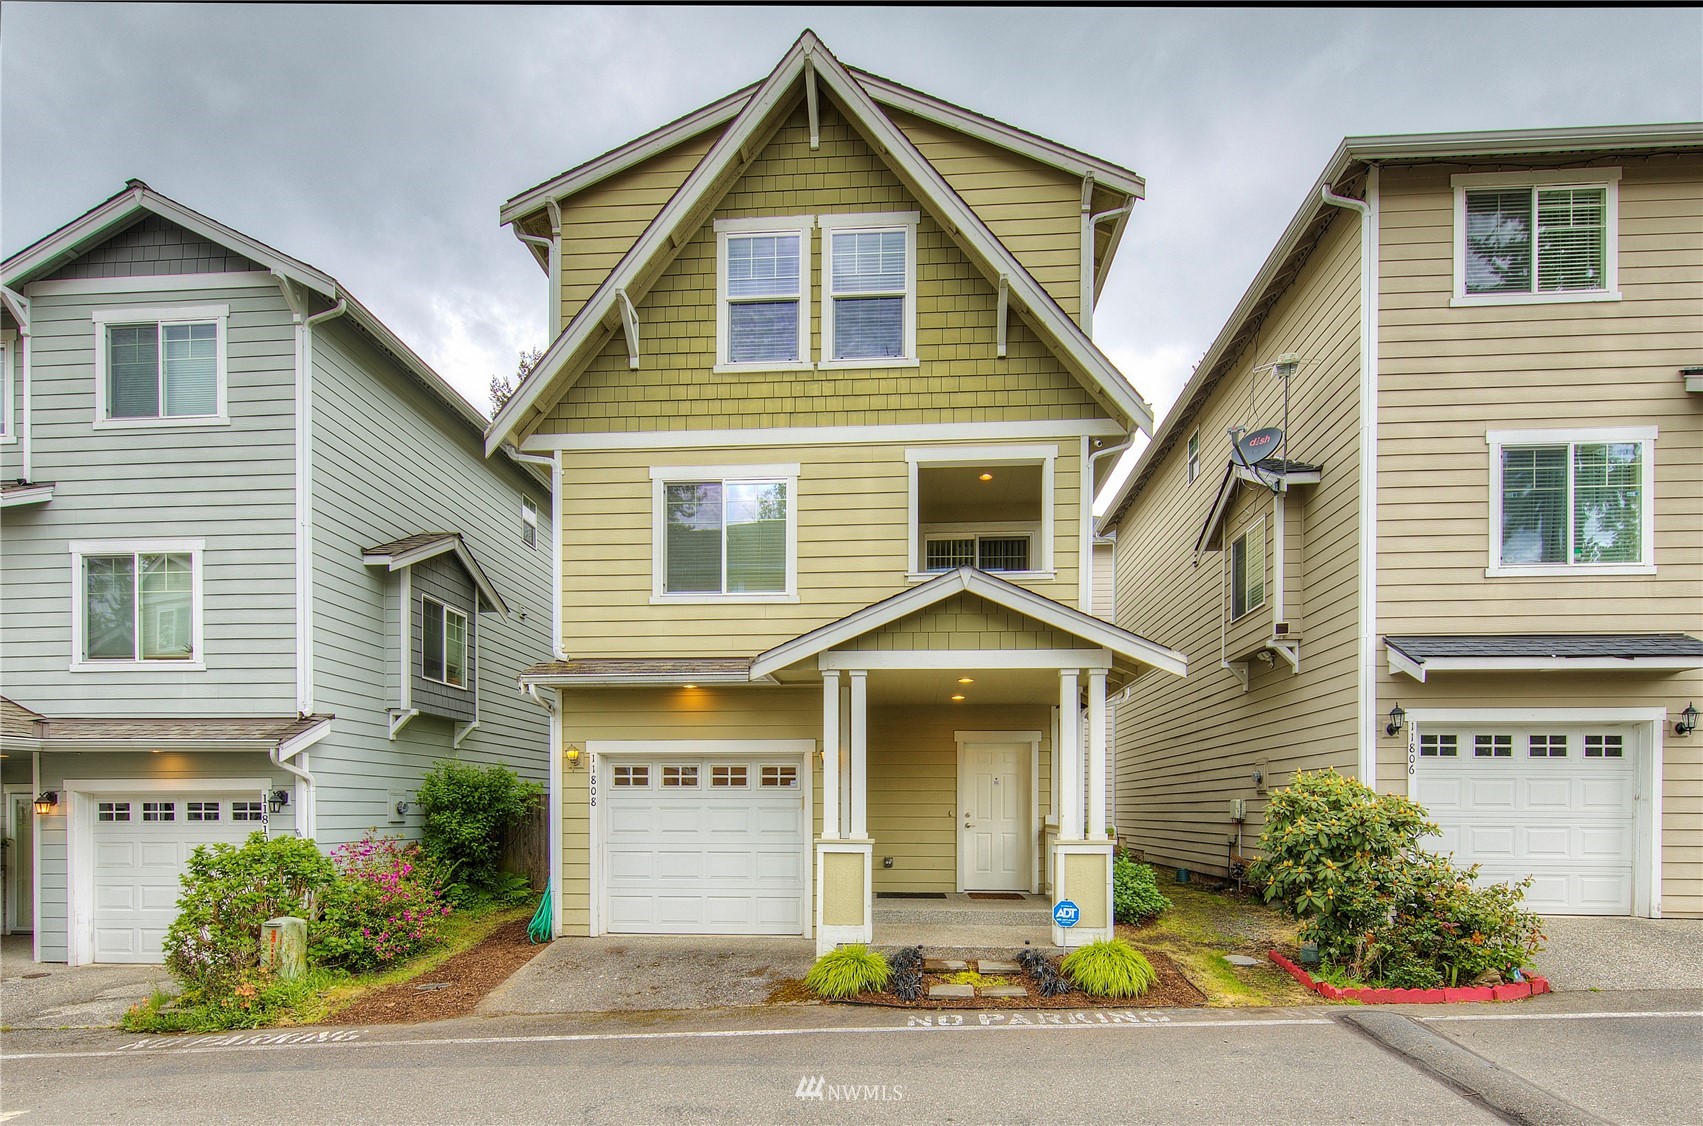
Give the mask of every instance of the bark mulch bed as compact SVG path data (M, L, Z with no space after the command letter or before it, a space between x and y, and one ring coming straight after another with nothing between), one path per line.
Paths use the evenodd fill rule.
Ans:
M482 998L545 948L530 943L527 936L528 920L524 918L506 923L476 945L452 957L437 968L414 979L368 994L333 1015L332 1020L339 1024L378 1024L423 1022L468 1015ZM445 987L425 989L419 987L441 984Z
M902 1001L889 992L865 993L846 999L846 1003L909 1009L935 1010L1137 1008L1199 1007L1205 1004L1205 996L1189 982L1169 957L1157 951L1145 949L1141 952L1149 959L1159 977L1157 983L1140 997L1117 999L1100 998L1076 991L1052 997L1042 996L1035 991L1033 979L1026 973L991 975L1008 978L1013 985L1022 984L1028 991L1028 996L1008 998L982 997L955 999L931 999L926 996L928 986L948 982L952 974L924 974L924 996L915 1002Z

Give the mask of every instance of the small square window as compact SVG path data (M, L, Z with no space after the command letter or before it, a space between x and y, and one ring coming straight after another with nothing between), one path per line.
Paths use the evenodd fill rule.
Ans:
M1481 735L1474 736L1474 758L1511 757L1512 735Z
M1425 757L1458 757L1458 737L1453 734L1420 734L1420 756Z
M97 811L97 819L101 822L129 822L131 818L131 802L98 802Z
M662 786L666 788L696 788L699 783L699 767L695 765L664 765L662 769Z
M193 662L200 656L196 582L200 572L198 551L100 553L73 549L79 571L81 632L75 659L94 665L103 662Z
M186 821L193 822L216 822L221 820L221 803L215 802L190 801L186 803Z
M614 767L613 774L613 784L618 787L629 788L643 788L649 786L649 767L644 765L619 765Z
M232 801L231 806L231 821L236 822L261 822L264 818L261 801Z
M225 407L225 305L199 308L99 309L94 312L96 335L97 427L116 426L223 423Z
M1589 758L1623 758L1624 736L1617 734L1587 734L1584 738L1584 757Z
M142 802L142 821L147 822L172 822L176 820L174 802Z
M793 766L764 766L761 770L761 786L767 788L794 788L798 785L797 774L797 768Z
M743 788L748 786L748 767L744 765L718 765L712 766L711 775L711 788Z
M1563 758L1567 756L1567 736L1563 734L1555 734L1539 735L1535 734L1528 737L1528 749L1529 757L1540 758Z

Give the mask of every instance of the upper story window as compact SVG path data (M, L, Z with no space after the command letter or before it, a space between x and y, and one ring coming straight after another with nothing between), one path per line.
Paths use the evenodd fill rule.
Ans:
M452 687L466 688L468 683L469 618L466 613L429 597L423 597L423 675L425 679Z
M202 669L201 540L77 541L70 544L75 578L73 670L159 668Z
M717 221L718 368L768 370L810 367L807 345L809 330L810 233L815 221L808 216L770 219L722 219Z
M794 512L799 466L791 465L653 468L653 601L791 601L796 599L796 517Z
M888 366L915 362L915 254L917 213L822 216L817 222L823 228L824 284L822 319L822 366Z
M1190 434L1187 444L1187 482L1191 484L1199 477L1201 461L1200 434L1198 429Z
M1617 251L1618 169L1587 169L1553 172L1463 174L1453 177L1456 213L1454 305L1617 299Z
M1265 526L1263 516L1233 541L1229 561L1231 584L1230 598L1231 620L1235 620L1263 606L1265 602L1266 574Z
M933 447L905 451L911 474L911 551L908 577L917 582L945 571L967 566L1008 576L1052 578L1053 496L1056 447L1014 446L997 447Z
M16 334L10 330L0 330L0 442L12 442L16 440L13 419L13 390L12 367Z
M222 423L226 420L226 306L167 308L101 308L92 313L96 332L96 428Z
M1653 573L1653 456L1656 431L1651 427L1570 431L1507 431L1488 434L1492 462L1490 575L1525 576L1574 572L1600 574Z
M536 548L538 528L538 507L529 497L522 496L520 500L521 530L522 543L529 548Z

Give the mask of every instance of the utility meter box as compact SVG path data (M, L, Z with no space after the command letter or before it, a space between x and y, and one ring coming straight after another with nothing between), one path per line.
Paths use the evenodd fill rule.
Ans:
M1244 822L1246 819L1246 799L1242 798L1234 798L1230 800L1230 815L1233 822Z

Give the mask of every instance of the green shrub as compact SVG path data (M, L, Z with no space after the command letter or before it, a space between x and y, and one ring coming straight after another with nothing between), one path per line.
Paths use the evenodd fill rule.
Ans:
M1148 959L1123 939L1098 940L1078 948L1062 960L1061 968L1080 990L1093 996L1113 998L1139 997L1157 982L1157 974Z
M446 760L436 763L423 780L416 796L423 816L423 846L427 855L441 866L451 881L446 894L453 903L464 904L509 895L519 901L531 893L524 881L505 880L500 865L504 828L527 817L544 792L537 783L523 780L505 766L482 767Z
M236 984L231 990L213 995L192 989L175 998L156 990L148 999L130 1008L120 1022L125 1031L147 1033L204 1032L261 1027L281 1023L311 1023L322 1015L323 1007L319 995L344 980L344 975L328 970L313 970L301 978L287 983L259 970Z
M830 951L819 958L804 978L805 987L820 996L830 998L848 998L867 991L879 990L885 986L892 972L887 960L862 944L847 944Z
M184 890L178 902L178 914L166 932L164 944L166 966L191 989L211 999L233 994L239 987L253 988L259 965L262 924L276 916L297 916L311 921L316 917L318 899L336 879L336 870L311 841L287 835L270 839L257 830L240 846L223 843L196 847L180 880Z
M1115 921L1132 924L1160 914L1172 906L1172 902L1157 889L1155 870L1149 865L1135 861L1121 853L1114 861L1113 874L1113 905Z
M1475 887L1477 867L1459 871L1449 859L1419 849L1418 839L1437 830L1419 805L1396 795L1379 795L1361 783L1328 771L1297 774L1294 784L1272 795L1260 841L1262 856L1248 871L1268 902L1276 901L1303 922L1299 937L1318 944L1322 962L1345 968L1352 976L1395 987L1425 987L1469 981L1487 971L1504 972L1527 963L1542 941L1537 917L1519 906L1528 883Z

